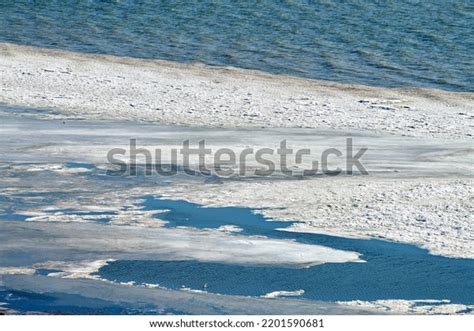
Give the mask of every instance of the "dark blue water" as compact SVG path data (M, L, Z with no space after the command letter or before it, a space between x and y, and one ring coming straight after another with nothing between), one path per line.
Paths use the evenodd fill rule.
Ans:
M355 251L363 254L364 263L327 264L301 269L265 266L248 266L190 261L117 261L101 268L98 274L106 279L122 281L134 281L138 283L154 283L168 288L177 289L183 287L223 294L257 296L276 291L287 291L304 290L303 298L316 300L335 301L339 300L418 299L448 299L455 303L474 304L474 260L466 259L454 259L431 255L425 250L412 245L394 243L381 240L351 239L325 235L284 232L275 229L286 227L288 223L270 221L246 208L203 208L199 205L179 200L156 199L147 195L144 204L147 210L168 209L168 212L158 214L159 218L169 222L167 227L186 226L201 228L216 228L222 225L236 225L244 230L237 235L263 235L270 238L289 239L308 244L318 244L338 249Z
M9 309L18 311L24 314L39 312L43 314L59 314L108 315L140 315L147 314L151 315L164 314L182 315L182 312L171 309L158 309L154 306L137 303L133 308L126 304L118 304L95 298L90 298L79 295L75 295L59 293L34 293L22 291L10 290L0 288L0 302L6 303Z
M422 86L461 91L473 91L474 83L473 57L474 49L474 1L429 1L404 0L400 1L331 1L301 0L244 2L227 0L219 1L92 1L0 1L0 41L85 52L114 54L145 58L155 58L186 62L202 62L214 65L226 65L328 80L383 86Z

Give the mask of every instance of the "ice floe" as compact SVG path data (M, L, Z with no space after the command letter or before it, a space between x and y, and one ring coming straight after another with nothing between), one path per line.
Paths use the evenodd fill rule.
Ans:
M216 230L201 230L185 228L149 228L130 226L105 225L92 223L22 222L1 222L2 233L15 233L15 236L1 236L3 243L0 248L5 257L1 263L8 263L5 258L16 251L31 251L31 255L27 258L33 264L49 260L57 254L52 248L58 245L65 248L75 259L86 260L86 256L94 255L99 259L136 259L191 260L239 264L275 265L291 267L305 267L326 263L363 262L359 253L329 248L318 245L309 245L287 240L269 239L262 237L246 237L229 234ZM76 272L80 274L87 267L81 266ZM45 237L50 239L45 241Z
M443 314L461 314L463 313L472 314L474 309L473 305L454 304L447 300L428 300L388 300L364 301L355 300L357 301L337 302L344 305L348 305L356 307L374 308L379 310L397 314L434 314L438 315Z
M268 293L262 296L264 298L269 298L288 297L294 297L303 295L306 292L303 290L297 290L295 291L276 291Z
M233 68L219 68L201 65L188 65L158 60L154 61L102 55L83 54L2 43L0 47L0 68L4 85L9 86L0 94L0 102L17 105L53 108L57 115L97 118L146 120L164 123L223 127L282 127L359 128L407 135L442 137L465 137L473 132L468 123L472 118L472 93L455 93L431 89L394 89L351 85L269 74L256 71ZM24 71L32 73L25 81ZM53 71L43 71L44 67L50 67ZM61 74L67 69L70 75Z

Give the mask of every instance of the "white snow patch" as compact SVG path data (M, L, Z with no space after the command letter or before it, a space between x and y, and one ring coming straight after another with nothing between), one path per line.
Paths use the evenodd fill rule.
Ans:
M364 308L374 308L379 310L397 314L437 314L435 315L444 314L461 314L465 313L472 314L471 310L474 310L474 306L470 305L456 304L450 303L450 300L442 299L444 300L402 300L398 299L396 300L387 300L365 301L356 300L352 301L342 301L336 302L342 305L346 305Z
M92 274L98 271L102 267L106 265L110 262L115 261L112 259L105 259L107 260L84 261L73 262L57 261L50 261L42 263L38 263L33 265L33 269L57 269L62 271L60 272L49 273L48 276L55 277L68 278L72 278L76 279L81 278L98 279L99 277Z
M234 68L219 68L202 65L189 65L157 60L145 60L111 56L86 54L1 43L0 47L1 59L0 66L3 86L9 86L0 93L0 102L14 105L54 109L66 115L93 118L128 119L152 121L164 123L224 127L304 127L329 128L364 128L375 131L420 136L463 137L472 132L468 120L472 114L472 93L455 93L431 89L397 89L361 86L299 78ZM23 72L33 73L26 80ZM45 67L51 68L55 72L44 72ZM71 72L65 76L64 71Z
M287 297L291 297L300 296L304 294L306 292L303 290L298 290L294 291L276 291L268 293L262 296L264 298L270 298Z
M243 229L237 226L233 225L223 225L219 227L218 226L217 230L223 232L230 233L234 233L243 231Z

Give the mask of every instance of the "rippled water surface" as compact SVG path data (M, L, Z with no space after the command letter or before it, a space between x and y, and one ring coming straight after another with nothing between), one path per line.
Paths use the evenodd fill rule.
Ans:
M26 1L0 1L0 41L89 52L163 59L185 62L202 62L214 65L226 65L328 80L383 86L419 86L461 91L473 91L474 81L474 40L472 28L474 24L474 2L470 1L294 1L260 1L256 2L218 1L52 1L48 2Z
M469 259L454 259L431 255L425 250L412 245L376 240L342 238L320 234L296 233L277 230L286 227L293 222L278 222L267 219L248 208L228 207L211 207L203 208L199 205L180 200L156 199L150 195L144 198L145 210L167 210L156 215L161 219L168 222L167 227L185 226L195 228L216 229L223 225L233 225L242 230L236 235L247 236L258 235L276 239L288 239L307 244L323 245L327 247L361 253L365 263L324 264L301 269L287 268L275 266L251 266L191 261L120 261L112 262L102 268L98 274L102 277L114 281L158 284L164 287L173 289L186 288L230 295L260 296L277 291L294 291L303 290L301 297L307 299L329 301L396 299L414 300L421 299L448 299L454 303L474 304L474 261Z

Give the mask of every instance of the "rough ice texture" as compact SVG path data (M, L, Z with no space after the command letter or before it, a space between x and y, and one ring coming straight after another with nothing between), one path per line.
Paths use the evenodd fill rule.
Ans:
M381 311L385 311L390 313L401 314L463 314L463 313L472 314L474 306L470 305L457 304L453 304L448 300L387 300L365 301L356 300L354 301L337 302L343 305L364 308L373 308Z
M51 108L72 116L96 118L130 119L194 125L234 127L300 127L365 129L400 134L449 138L472 136L473 104L474 98L472 93L456 93L427 89L392 89L360 86L289 77L233 68L218 68L195 64L188 65L156 60L144 60L110 56L84 54L20 46L3 43L0 47L0 102L16 105Z
M289 230L301 232L314 232L339 235L347 237L362 237L382 238L399 242L415 244L427 249L433 254L455 257L474 258L474 232L472 226L474 221L473 190L472 182L468 179L452 178L416 178L401 180L397 178L359 177L326 177L315 180L297 181L226 182L222 184L208 185L204 188L185 184L166 187L160 187L160 191L167 196L178 197L209 206L246 206L258 209L266 216L278 220L302 221Z

